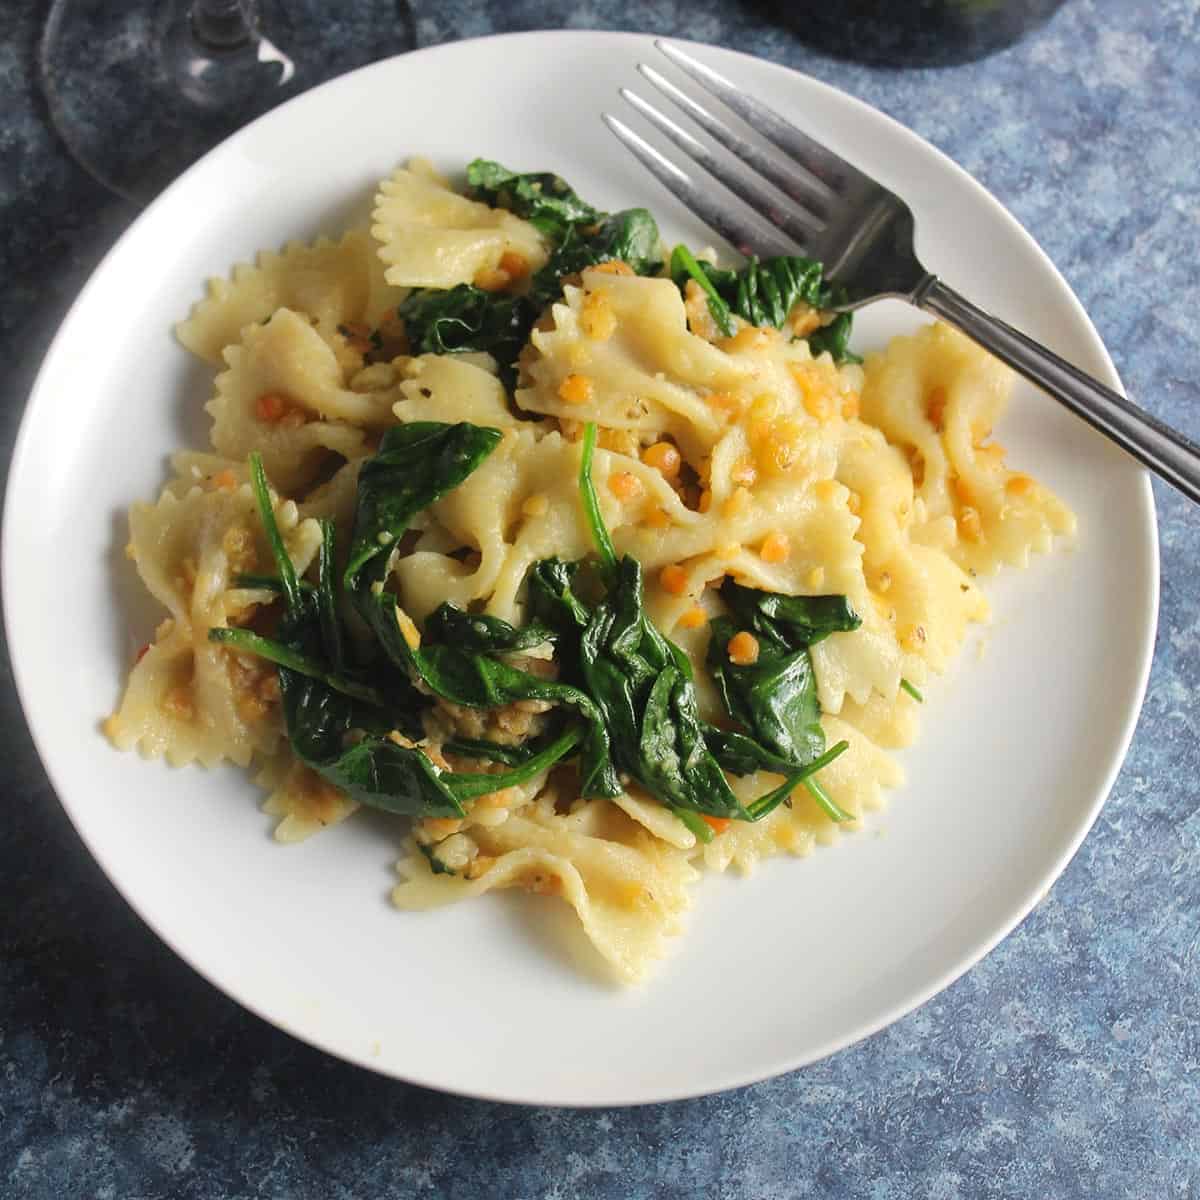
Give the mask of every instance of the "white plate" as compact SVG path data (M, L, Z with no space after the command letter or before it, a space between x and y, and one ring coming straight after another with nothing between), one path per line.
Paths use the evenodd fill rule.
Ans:
M300 97L233 137L180 179L128 231L90 280L51 347L30 402L12 465L4 529L4 602L15 675L35 740L62 802L99 863L147 923L196 969L254 1012L319 1047L388 1075L472 1095L554 1105L653 1102L728 1088L806 1064L885 1026L950 983L1009 931L1047 890L1090 827L1127 748L1147 677L1157 611L1157 547L1152 495L1144 472L1054 404L1022 388L999 432L1013 460L1052 485L1080 514L1080 544L988 585L998 615L982 659L969 650L952 677L929 689L922 742L903 756L910 780L868 830L806 860L778 859L747 880L712 876L701 885L687 931L646 987L624 992L599 982L564 907L521 896L492 897L433 914L403 914L389 907L397 826L370 815L291 849L272 843L256 790L238 770L172 769L112 750L97 727L116 702L130 659L156 619L122 554L127 504L157 495L172 448L203 443L208 378L173 341L169 328L200 293L203 280L262 248L336 229L365 210L374 183L404 156L425 153L452 171L479 153L527 169L557 169L603 208L647 204L669 233L702 244L712 239L626 155L598 120L644 57L667 69L646 37L549 32L453 44L377 64ZM915 211L926 264L975 299L1115 386L1115 372L1093 328L1061 277L1019 225L967 175L910 132L861 103L786 68L702 46L699 55L797 120L906 197ZM903 306L881 305L861 317L857 344L871 346L918 322Z

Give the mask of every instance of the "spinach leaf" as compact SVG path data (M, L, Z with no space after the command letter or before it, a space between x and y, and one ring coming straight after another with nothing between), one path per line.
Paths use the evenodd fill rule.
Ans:
M644 710L639 748L640 783L677 812L683 810L719 817L747 819L748 815L733 792L720 766L709 750L705 740L705 728L698 715L694 690L691 684L677 668L667 668L653 682Z
M817 781L816 774L850 748L847 740L841 740L819 757L794 773L777 788L753 801L747 808L751 820L760 820L780 804L789 804L792 791L799 783L803 783L831 819L838 823L852 819L852 815L841 809L824 791Z
M680 245L672 253L670 268L672 278L683 291L689 279L694 279L708 293L710 310L723 334L727 336L734 331L728 315L736 314L755 326L783 327L793 307L801 301L816 309L828 309L842 301L841 294L824 282L822 264L801 256L780 256L763 260L753 258L740 270L722 269L695 259L687 247ZM853 320L850 312L838 314L831 323L806 337L813 356L828 350L835 362L862 361L847 348Z
M795 765L768 751L747 734L707 725L705 729L705 739L710 751L723 769L737 775L750 775L759 769L787 775Z
M730 609L738 628L769 639L782 648L795 648L801 645L810 646L822 640L831 633L853 631L860 627L861 619L854 611L844 595L788 596L746 587L727 577L721 588L720 595Z
M587 692L602 711L616 766L671 808L721 817L744 815L706 742L707 727L699 720L688 661L680 649L663 637L644 613L642 573L639 562L628 556L618 560L604 600L590 609L575 593L573 585L580 564L551 559L537 563L529 574L530 607L536 619L554 627L558 635L556 651L563 677ZM707 826L701 836L712 835Z
M456 704L479 709L497 708L522 700L539 700L571 704L587 716L594 711L588 698L575 689L515 668L483 652L453 644L437 644L423 637L419 646L411 646L399 627L394 595L384 592L365 601L360 610L368 619L385 652L392 661L429 688L432 693Z
M459 284L449 289L414 289L398 307L397 314L403 322L411 354L448 354L466 352L489 352L500 365L510 386L514 375L513 367L540 311L529 296L485 291L471 284Z
M754 664L738 665L729 659L727 644L740 627L727 617L712 620L707 661L727 712L752 735L753 741L770 755L791 767L804 765L825 751L825 742L811 658L806 643L793 648L760 636L758 656Z
M519 766L534 757L558 738L563 729L559 727L549 730L541 736L513 744L502 744L483 739L452 738L443 744L443 751L465 757L488 760L510 766Z
M590 611L574 592L574 581L581 563L551 558L542 560L533 565L527 578L530 610L534 620L554 630L569 646L572 635L576 635L586 627L590 619Z
M293 564L285 546L275 519L265 472L260 455L255 451L250 457L250 472L252 489L271 553L274 560L286 611L286 618L296 623L309 611L305 605Z
M852 312L842 312L837 315L831 323L818 329L806 337L810 350L814 357L824 352L829 352L836 363L860 363L862 358L848 349L848 342L852 327Z
M419 647L410 646L396 619L395 598L386 592L378 594L368 591L360 595L359 608L388 657L415 682L419 680L430 692L455 704L473 708L497 708L522 700L541 700L572 707L586 723L580 751L581 794L587 796L615 796L622 790L610 754L609 738L602 712L584 691L563 682L544 679L461 645L432 643L424 639Z
M804 765L822 753L825 745L809 648L832 632L856 630L862 622L843 595L793 597L746 587L726 578L720 592L732 615L713 620L707 660L727 712L750 734L749 743L718 733L711 740L726 766L735 761L756 761L755 765L780 770L762 757L763 753L777 764ZM728 643L740 629L755 636L759 648L754 663L734 663L729 656Z
M293 750L311 768L355 801L395 814L419 817L451 817L465 815L465 804L481 795L522 783L574 751L582 735L576 727L559 733L552 742L541 744L510 771L497 774L452 773L439 768L417 747L402 745L388 736L391 723L380 710L368 710L310 678L281 669L280 680L285 717ZM420 728L409 731L420 736Z
M720 592L733 615L713 620L707 660L727 712L742 726L746 733L709 729L706 735L709 748L721 766L742 775L761 768L789 776L783 787L751 804L748 810L761 816L786 798L801 779L827 814L838 822L849 818L813 779L814 765L829 762L809 647L832 632L855 630L862 623L844 596L791 597L749 588L727 579ZM754 634L759 647L754 663L733 663L727 645L740 629Z
M384 434L378 453L364 464L360 472L351 549L343 581L352 592L361 582L360 575L367 564L382 555L383 559L372 575L380 578L392 545L405 533L414 515L463 482L496 447L502 436L499 430L462 423L452 425L434 422L415 422L389 428Z
M345 696L377 707L383 704L382 695L374 688L326 668L324 663L281 641L264 637L245 628L210 628L208 640L227 645L236 650L263 658L294 673L321 682L324 686Z
M551 173L515 173L493 161L476 159L467 166L467 181L481 199L494 207L501 207L530 222L545 236L555 242L561 241L569 227L576 224L596 222L600 214L580 198L561 176Z
M270 659L277 663L284 718L293 750L303 762L356 800L396 812L425 816L457 816L463 813L461 802L442 783L432 763L425 756L396 745L385 736L393 728L412 724L414 694L405 679L394 672L380 673L367 685L330 669L322 618L323 596L331 589L332 531L327 534L329 549L319 560L321 578L316 589L301 589L276 523L260 455L254 453L250 458L251 480L261 521L274 559L285 607L276 639L261 638L247 630L210 630L209 638Z
M759 820L781 803L789 804L791 793L802 782L831 819L840 822L851 819L851 815L842 810L824 791L816 779L816 773L833 761L850 747L844 739L800 768L772 754L745 735L708 726L705 731L706 740L714 756L723 768L734 774L745 775L761 769L784 775L785 782L771 792L765 794L746 806L751 820Z
M719 269L707 263L696 263L730 310L755 326L768 325L781 329L795 304L803 302L814 308L826 307L830 301L831 291L824 285L821 263L799 256L780 256L764 260L753 258L740 270Z
M583 684L580 649L581 638L591 619L591 608L577 596L574 585L582 563L551 558L539 561L532 566L527 576L528 607L532 619L554 629L557 636L555 652L559 664L560 678Z
M576 724L559 733L554 739L511 770L499 773L445 773L450 787L458 798L465 801L523 783L572 754L581 744L587 734Z
M595 226L571 226L547 263L533 278L531 293L542 305L560 295L562 277L608 261L624 261L639 275L655 274L660 268L659 231L653 216L645 208L635 208L604 216Z
M611 740L615 765L667 806L720 817L744 816L744 812L705 742L704 728L698 717L694 688L681 651L666 641L644 613L641 566L634 558L622 557L605 599L595 606L587 626L580 635L577 659L580 682L602 711Z
M321 629L321 637L326 659L331 662L335 674L345 669L345 656L340 622L338 616L335 589L335 532L332 520L325 519L320 522L322 537L318 558L318 580L316 599Z
M603 571L606 595L589 610L573 592L574 570L553 559L538 564L531 575L530 594L534 613L558 630L560 661L564 675L586 692L601 710L615 765L670 808L722 817L746 815L707 746L686 656L657 630L643 610L644 590L640 563L628 555L617 560L595 498L590 473L596 426L589 424L585 430L580 486Z
M284 713L292 747L297 756L317 773L355 801L392 813L420 817L459 817L466 813L460 798L448 784L452 776L436 767L424 753L392 741L383 729L380 712L366 714L344 698L311 679L281 669L280 682Z
M272 591L279 595L283 594L283 583L278 576L248 573L238 573L233 578L233 586L237 588ZM301 592L311 592L315 590L312 584L300 578L297 582Z
M616 554L608 531L604 523L591 474L597 432L595 423L590 422L586 425L582 445L579 485L585 514L593 540L604 571L611 574L616 566Z
M497 617L481 614L469 614L446 601L425 619L425 635L437 641L456 645L466 650L477 652L511 652L529 649L555 639L555 630L534 620L519 630Z
M428 816L464 816L466 803L486 794L523 783L573 752L581 736L579 728L571 728L559 735L555 741L514 769L498 774L455 773L440 769L418 748L408 748L385 738L365 738L342 753L333 763L326 762L316 768L325 778L359 802L401 815Z

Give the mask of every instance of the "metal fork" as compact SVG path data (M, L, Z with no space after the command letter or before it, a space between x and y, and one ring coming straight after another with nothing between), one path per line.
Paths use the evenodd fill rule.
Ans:
M629 150L685 205L748 257L800 253L824 263L826 279L843 290L848 301L839 307L848 311L884 297L899 297L955 326L1130 453L1194 502L1200 502L1200 447L1021 332L971 303L920 265L913 250L914 218L906 202L676 45L659 40L655 44L665 56L760 135L762 141L750 141L650 66L638 64L644 77L733 157L715 152L631 90L622 88L619 94L698 167L743 202L749 212L720 197L707 180L691 175L610 113L602 119Z

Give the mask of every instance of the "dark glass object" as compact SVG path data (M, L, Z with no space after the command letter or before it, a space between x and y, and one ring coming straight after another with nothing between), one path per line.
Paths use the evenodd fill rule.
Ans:
M880 65L901 66L943 66L973 61L1004 48L1045 23L1066 0L842 0L841 4L824 0L794 0L783 9L772 6L772 15L784 18L806 42L832 55Z

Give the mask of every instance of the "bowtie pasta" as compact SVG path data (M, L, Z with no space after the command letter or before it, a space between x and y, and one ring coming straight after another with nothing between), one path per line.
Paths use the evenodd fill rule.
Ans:
M518 174L477 159L462 193L418 160L381 183L370 227L265 254L216 281L177 330L181 343L218 369L210 402L212 451L180 451L158 502L132 505L128 555L167 615L136 662L107 732L115 746L179 764L230 761L252 768L284 843L339 824L364 803L399 814L397 906L419 910L512 886L565 900L618 979L639 980L679 928L700 874L834 842L903 781L893 752L916 738L921 684L951 664L970 626L990 617L979 578L1049 550L1075 519L1048 488L1009 468L993 434L1011 384L1009 371L955 331L933 324L859 361L818 264L786 257L728 270L679 246L667 252L646 210L598 213L554 174Z

